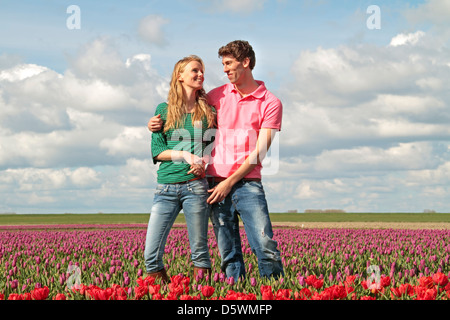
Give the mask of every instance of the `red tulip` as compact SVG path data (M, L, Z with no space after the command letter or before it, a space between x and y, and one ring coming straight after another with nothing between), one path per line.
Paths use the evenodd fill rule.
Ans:
M23 301L24 300L32 300L32 298L31 293L27 292L29 293L23 293L21 296Z
M174 283L170 283L168 286L171 294L173 294L177 296L177 297L183 294L184 292L183 287L179 284Z
M269 285L262 285L260 289L262 295L262 299L265 300L273 300L274 298L274 297L271 286Z
M391 294L391 298L399 298L403 295L402 294L399 288L390 288Z
M312 295L311 291L307 288L304 288L299 291L300 292L295 292L294 296L296 300L306 300L312 296Z
M420 278L419 279L419 285L422 287L430 289L435 287L434 286L434 285L432 277L422 277Z
M279 289L276 294L275 299L278 300L291 300L291 296L292 290L290 289Z
M380 279L380 283L382 287L386 287L390 285L391 281L390 277L388 276L384 277L383 275Z
M441 287L445 287L449 282L448 278L445 274L438 272L439 273L435 273L432 278L434 284L435 284Z
M22 295L20 294L15 293L11 293L10 295L9 293L8 300L22 300ZM0 299L0 300L4 300L2 299Z
M134 288L135 295L135 299L138 300L139 300L143 297L149 292L148 287L144 286L138 286Z
M417 295L416 300L435 300L437 295L437 291L435 288L431 289L421 286L417 286L416 289L416 293Z
M46 300L49 294L49 288L46 286L42 288L36 288L31 292L31 296L33 300Z
M319 280L317 280L313 283L313 287L318 290L318 289L322 288L324 282L323 278L322 280L317 279Z
M203 286L201 290L202 294L204 297L209 298L214 294L215 289L213 287L209 286Z
M53 300L66 300L66 296L63 294L62 293L58 293L54 298Z
M376 300L376 298L374 297L368 296L364 296L359 299L361 300Z
M161 285L157 284L158 285L150 285L148 288L148 292L152 295L157 294L160 290Z

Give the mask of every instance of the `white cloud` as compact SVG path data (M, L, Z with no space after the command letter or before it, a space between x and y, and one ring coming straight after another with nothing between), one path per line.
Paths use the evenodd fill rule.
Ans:
M82 167L76 169L70 174L70 178L74 185L79 187L83 187L85 188L89 186L98 185L100 182L99 176L98 172L97 172L91 168Z
M423 22L430 22L435 25L440 26L444 25L448 25L450 22L449 18L450 14L450 2L445 0L426 0L425 2L407 10L406 10L405 14L407 18L411 21L416 23Z
M202 3L207 3L208 9L211 12L217 13L218 12L230 13L246 14L262 10L267 0L212 0L214 1L196 0Z
M37 195L37 194L33 192L28 198L27 201L29 205L40 205L44 204L53 203L57 201L57 200L55 197L42 195Z
M443 80L432 76L429 77L420 79L416 81L416 83L421 89L425 90L438 91L444 89L444 84Z
M141 38L150 43L155 44L159 46L163 46L167 44L167 40L163 30L164 25L168 24L169 20L161 16L152 14L145 17L140 21L138 31Z
M418 138L424 139L438 137L442 138L450 136L448 111L450 107L448 93L444 84L450 76L450 70L447 66L449 60L443 47L430 48L397 46L376 47L363 44L355 47L343 46L331 49L318 48L314 51L308 50L302 51L291 69L296 79L281 92L285 105L290 106L284 109L282 145L297 146L309 150L329 149L356 143L363 144L397 138L399 142L408 142Z
M433 148L427 143L407 143L386 149L370 147L360 147L348 150L342 149L337 150L325 151L315 158L315 163L314 168L319 172L327 171L330 172L340 172L341 176L345 172L359 174L363 172L366 174L373 174L379 172L395 170L399 171L424 169L434 165L436 161L433 156Z
M85 188L100 185L99 173L90 168L84 167L74 169L65 168L63 169L44 169L34 168L12 169L8 169L0 172L0 180L3 184L7 185L8 189L32 192L61 190L81 187Z
M429 113L433 113L445 110L446 106L445 102L438 98L432 95L426 96L418 96L403 94L405 95L383 94L379 94L375 100L371 101L367 105L363 105L364 108L369 108L373 110L372 114L374 115L378 113L383 115L387 118L398 117L408 117L411 115L419 115ZM416 82L424 82L423 86L424 86L431 81L428 80L421 79Z
M157 104L167 99L169 72L162 76L156 69L166 69L167 52L179 52L178 40L204 53L206 58L212 51L211 64L218 67L209 68L206 87L222 83L220 62L215 53L222 42L219 38L168 34L172 30L203 25L213 34L215 25L234 23L257 47L262 29L257 27L273 18L277 28L296 32L279 33L270 63L260 63L257 72L283 74L287 64L291 64L292 78L286 74L286 83L278 83L275 76L263 77L280 89L276 93L284 104L283 128L280 137L280 162L278 174L263 176L271 211L316 208L340 208L350 211L385 211L391 208L401 211L419 211L426 209L448 210L449 188L450 96L447 89L450 76L448 2L428 0L405 12L411 25L385 24L381 32L369 33L380 39L393 32L383 46L368 43L332 45L336 40L329 28L340 24L341 13L349 7L322 2L284 2L283 6L275 6L275 1L209 1L199 0L184 11L166 10L164 16L154 15L136 19L139 28L134 36L128 36L113 12L110 20L119 22L99 31L95 25L68 33L49 24L39 41L31 38L36 32L22 32L17 28L7 36L8 47L23 47L23 57L0 54L0 211L35 212L97 212L148 212L151 205L157 167L150 160L150 135L145 125ZM342 28L338 38L354 43L355 36ZM88 42L76 51L76 45L97 32L105 35ZM364 29L367 15L361 10L357 20ZM298 10L300 19L293 21L288 10ZM313 29L315 40L309 39L305 31ZM142 39L155 51L145 52ZM53 50L46 57L43 42ZM213 16L198 12L199 7L208 10ZM248 20L232 20L246 15ZM58 52L66 52L67 61ZM327 42L331 33L334 42Z
M311 185L307 182L303 182L297 187L296 192L297 193L296 198L303 199L311 199L321 197L321 194L316 191L314 191Z
M126 87L109 83L102 80L96 79L84 80L74 77L71 73L66 74L62 89L67 93L66 98L71 106L80 110L91 111L102 111L122 109L126 107L132 100L128 92Z
M119 81L123 81L121 78L123 77L126 71L126 67L113 40L105 37L98 38L86 44L79 49L78 55L74 57L70 57L70 70L78 77L82 79L91 78L98 79L102 79L113 83Z
M50 70L45 67L32 64L20 64L6 70L2 70L0 73L0 81L7 80L13 82L23 80L37 75L41 73Z
M167 81L152 68L150 54L139 54L123 60L108 39L100 38L84 46L85 50L71 60L71 67L62 75L50 69L34 65L21 64L1 70L0 111L0 168L17 168L30 166L42 168L56 166L85 166L118 163L124 163L127 157L133 156L144 157L149 156L148 147L150 141L146 124L157 104L164 100L167 93Z
M364 99L371 98L380 93L388 93L413 89L416 81L421 78L433 76L436 71L448 62L436 51L436 57L427 56L418 49L414 52L401 46L397 47L374 47L370 45L363 45L358 47L349 47L343 46L336 49L324 49L319 47L316 51L303 51L295 62L292 71L296 79L296 87L291 88L297 99L301 100L312 101L320 105L324 104L338 106L347 105Z
M150 136L148 129L145 127L125 127L119 135L112 139L107 138L100 142L100 147L103 149L107 149L107 155L115 155L119 154L121 155L132 156L136 155L145 156L145 155L150 156Z
M283 179L284 183L278 186L278 194L283 194L284 206L292 209L325 208L338 208L350 211L372 211L389 210L389 206L394 206L400 211L418 212L427 208L445 211L448 206L450 180L447 173L449 153L447 142L450 138L450 97L445 85L450 76L448 48L431 33L418 31L393 37L391 43L384 46L365 44L302 51L293 64L292 71L294 78L279 94L284 104L283 127L280 136L282 158L278 175L270 180L270 184L276 184L275 177Z
M443 163L437 167L433 169L429 169L419 170L409 172L408 180L412 183L416 185L433 186L431 185L450 186L450 161L448 161Z
M24 212L28 213L53 212L97 212L143 212L149 212L152 200L152 193L156 178L156 168L150 159L141 160L134 158L129 158L124 166L107 166L96 168L84 167L55 169L47 168L43 169L35 168L9 169L0 171L0 186L1 212Z
M154 184L156 180L156 172L158 167L153 164L153 159L152 161L149 156L148 158L143 160L135 158L129 158L124 166L122 167L118 176L118 183L123 187L130 187L134 189L138 188L142 188L141 192L145 193L149 193L148 186Z
M390 46L394 47L404 45L409 45L407 44L413 45L417 44L420 40L420 39L426 35L423 31L418 31L414 33L404 34L400 34L391 39Z
M150 53L136 54L123 60L111 39L99 38L85 45L76 56L70 57L70 67L62 74L42 66L20 62L5 64L5 68L0 70L0 169L1 211L24 212L61 212L79 211L127 212L127 208L141 212L148 212L152 198L150 189L155 185L157 168L150 159L150 134L146 126L148 119L152 116L157 104L165 100L168 89L167 79L161 75L153 68ZM136 197L148 199L140 204Z

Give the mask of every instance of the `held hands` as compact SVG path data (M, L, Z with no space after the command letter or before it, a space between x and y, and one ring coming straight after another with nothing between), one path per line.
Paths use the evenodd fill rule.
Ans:
M205 164L204 159L196 155L190 153L186 151L183 151L183 157L185 161L191 165L189 172L188 170L188 174L192 173L197 176L204 176L205 174Z
M189 172L188 170L188 174L189 174L193 173L194 175L199 176L201 177L205 175L205 167L203 165L199 164L193 164L195 165L191 165Z
M213 188L208 190L208 193L211 193L207 200L207 204L211 204L223 201L230 192L232 188L233 184L228 178L227 180L221 182ZM205 166L206 164L203 158L185 151L181 151L181 155L182 159L191 165L189 172L188 170L188 174L192 173L197 176L205 176Z
M191 165L189 172L188 170L188 174L192 173L197 176L205 176L205 167L206 163L202 158L185 151L182 152L182 157L185 161ZM149 120L147 125L148 129L152 132L156 132L161 130L163 122L159 113L158 115L154 116Z

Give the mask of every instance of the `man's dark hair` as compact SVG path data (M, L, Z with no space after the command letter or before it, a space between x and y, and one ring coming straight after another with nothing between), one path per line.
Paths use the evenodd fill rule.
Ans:
M250 59L250 64L249 66L252 71L254 67L256 62L255 53L251 45L247 41L241 40L235 40L220 48L218 52L220 58L229 55L233 56L237 60L240 62L244 61L245 57Z

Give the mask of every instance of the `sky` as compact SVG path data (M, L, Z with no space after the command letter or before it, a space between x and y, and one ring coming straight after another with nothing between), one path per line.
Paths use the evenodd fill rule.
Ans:
M190 54L199 55L205 62L205 90L227 83L217 49L233 40L248 40L256 52L255 78L262 81L283 103L282 127L264 163L263 184L271 212L337 209L353 212L450 212L450 30L450 0L401 1L397 0L318 0L166 0L162 1L0 0L0 213L150 213L158 168L151 160L149 132L146 125L159 103L166 101L170 76L176 61Z

